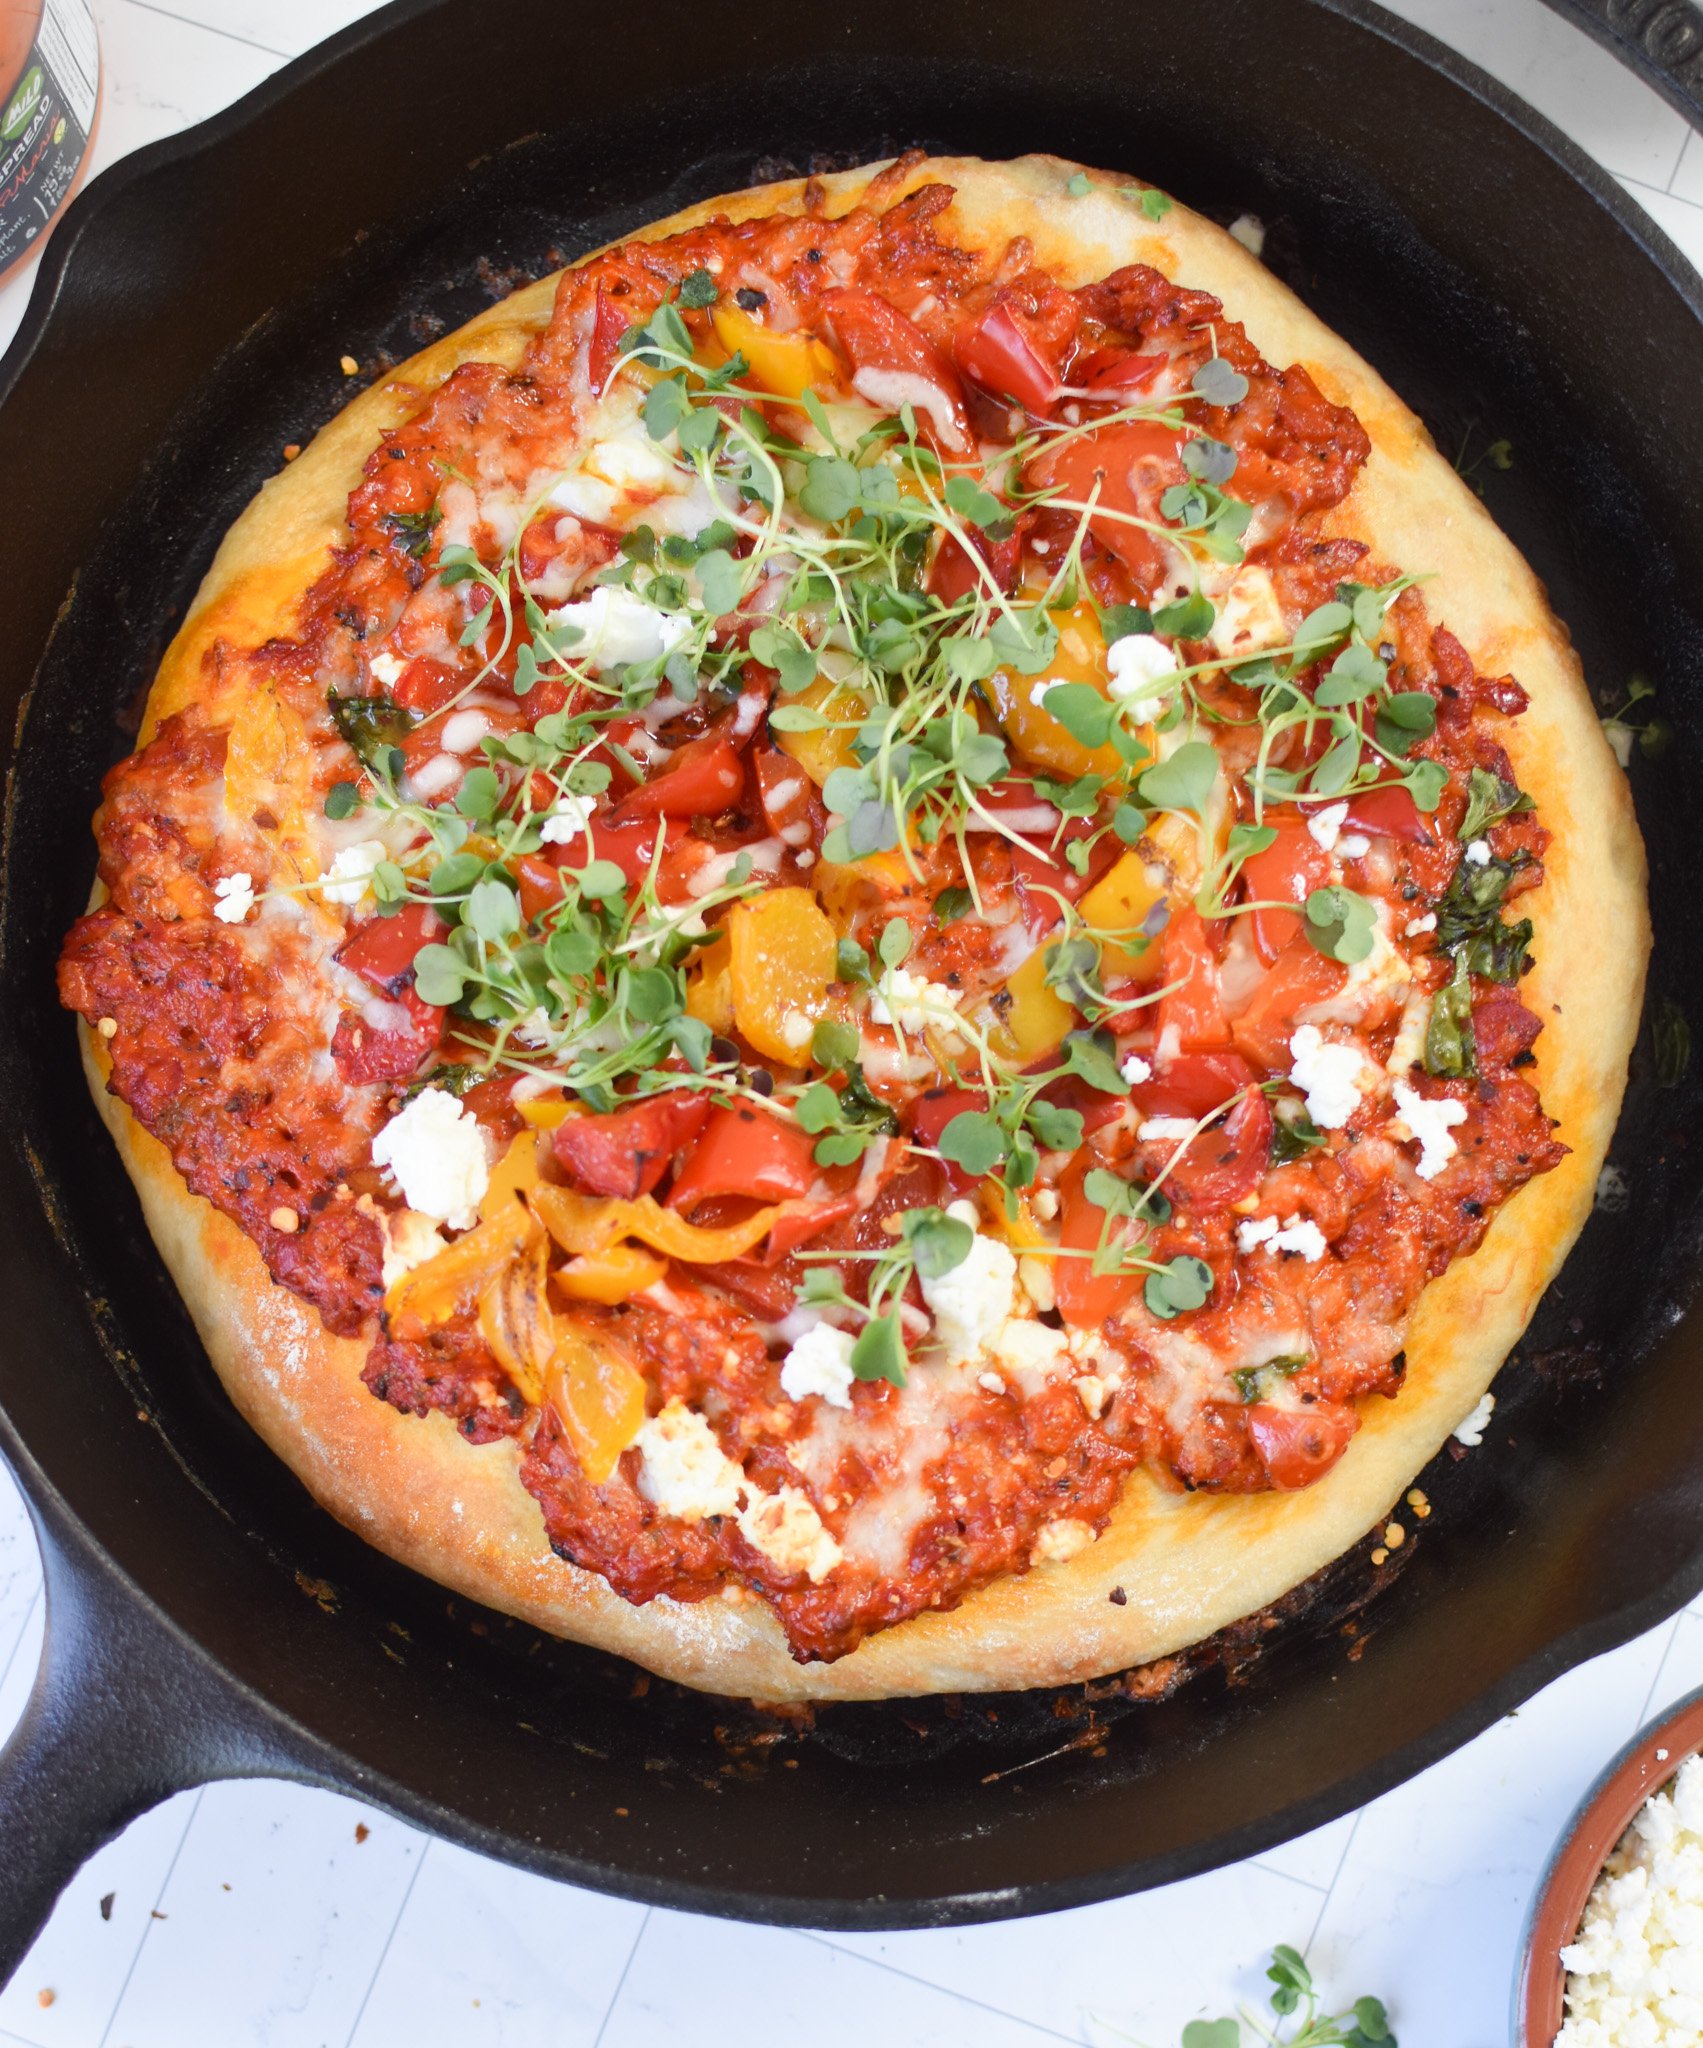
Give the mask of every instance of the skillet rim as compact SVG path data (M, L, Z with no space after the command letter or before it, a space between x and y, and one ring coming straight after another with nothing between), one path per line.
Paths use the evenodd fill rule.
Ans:
M29 1505L39 1540L61 1565L102 1577L160 1632L162 1651L184 1658L230 1693L234 1712L282 1744L290 1775L359 1795L435 1833L557 1879L652 1903L770 1924L863 1930L960 1924L1065 1909L1165 1883L1258 1853L1358 1806L1430 1766L1575 1665L1620 1645L1666 1616L1703 1586L1703 1550L1651 1592L1554 1638L1437 1727L1349 1777L1270 1816L1130 1865L925 1898L793 1899L673 1877L641 1874L557 1849L547 1849L462 1813L358 1761L240 1677L97 1541L0 1407L0 1441ZM89 182L44 252L23 320L0 365L0 404L10 398L53 326L62 287L85 232L106 207L159 170L189 162L319 79L355 51L448 4L450 0L394 0L286 64L210 119L136 150ZM1703 278L1619 182L1518 96L1429 34L1366 0L1309 0L1311 4L1414 58L1514 130L1605 211L1697 319L1703 323ZM53 1681L54 1651L50 1635L37 1691Z

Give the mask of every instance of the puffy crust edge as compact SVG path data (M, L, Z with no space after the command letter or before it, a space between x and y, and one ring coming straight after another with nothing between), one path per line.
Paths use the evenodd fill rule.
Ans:
M796 1665L769 1610L752 1595L634 1607L549 1552L512 1443L471 1446L441 1417L403 1417L359 1384L365 1345L330 1337L308 1306L272 1283L252 1242L185 1187L164 1150L105 1089L103 1051L83 1033L88 1077L163 1254L239 1411L325 1507L371 1544L456 1591L700 1689L777 1701L848 1699L1069 1684L1165 1656L1269 1604L1374 1529L1487 1389L1584 1223L1621 1104L1649 946L1644 854L1625 781L1605 743L1571 643L1533 573L1384 381L1225 232L1179 205L1152 224L1105 173L1079 198L1065 192L1079 165L1038 155L1005 164L939 158L916 166L902 190L936 179L957 188L946 231L977 247L1028 235L1042 264L1080 282L1139 261L1217 294L1272 362L1305 364L1327 395L1353 407L1373 440L1373 456L1334 523L1390 563L1432 569L1426 600L1486 673L1515 672L1532 706L1505 734L1519 777L1555 831L1543 888L1521 906L1536 922L1535 967L1521 994L1545 1022L1535 1076L1570 1154L1503 1207L1481 1246L1425 1290L1411 1324L1402 1396L1363 1403L1361 1430L1336 1468L1306 1492L1235 1497L1186 1496L1133 1476L1103 1537L1083 1554L986 1586L949 1613L928 1613L883 1632L834 1665ZM269 481L227 535L153 686L145 732L202 688L202 658L217 639L252 643L287 628L292 606L343 534L343 505L372 446L463 360L513 361L548 318L556 280L545 278L481 315L357 397L287 469ZM704 203L640 232L655 239L725 212L735 218L802 206L803 184L791 181ZM855 203L880 165L824 179L835 212Z

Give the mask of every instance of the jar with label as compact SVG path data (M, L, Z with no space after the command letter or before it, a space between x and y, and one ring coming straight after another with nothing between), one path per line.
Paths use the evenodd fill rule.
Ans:
M84 166L97 116L99 89L98 37L88 0L0 0L0 279L34 251L72 195Z

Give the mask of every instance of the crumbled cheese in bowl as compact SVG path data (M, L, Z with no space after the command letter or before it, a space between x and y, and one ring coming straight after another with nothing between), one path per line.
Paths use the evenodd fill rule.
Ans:
M1690 2048L1703 2038L1703 1757L1685 1760L1673 1781L1649 1799L1606 1864L1587 1903L1576 1941L1560 1951L1566 1973L1566 2020L1554 2048Z

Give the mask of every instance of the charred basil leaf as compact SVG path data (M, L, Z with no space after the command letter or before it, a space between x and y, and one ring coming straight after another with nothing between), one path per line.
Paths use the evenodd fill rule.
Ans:
M1480 866L1463 861L1438 907L1437 944L1440 951L1457 955L1465 952L1472 972L1504 984L1513 984L1525 970L1533 928L1529 919L1510 924L1503 921L1499 913L1514 871L1512 863L1493 859Z
M1427 1073L1440 1078L1473 1077L1476 1073L1476 1048L1471 1015L1471 990L1467 957L1464 951L1456 955L1453 977L1434 997L1424 1046L1424 1063Z
M1304 1107L1291 1116L1275 1115L1271 1157L1271 1165L1276 1166L1290 1163L1325 1145L1326 1139Z
M343 739L366 766L380 773L388 771L390 751L406 739L413 722L408 712L388 696L344 697L332 691L327 700L332 719Z
M388 512L382 515L382 522L407 554L417 560L424 556L442 516L440 508L435 504L423 511L407 513Z
M1483 836L1490 826L1507 817L1531 811L1535 807L1533 799L1514 784L1477 765L1470 770L1468 785L1468 803L1456 836L1463 842L1470 842Z

